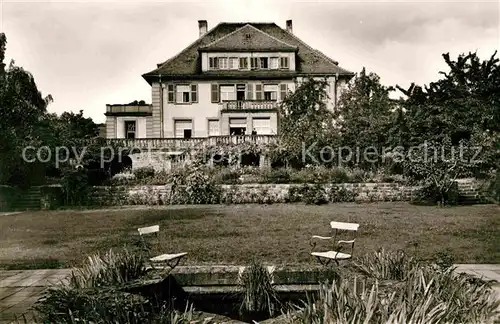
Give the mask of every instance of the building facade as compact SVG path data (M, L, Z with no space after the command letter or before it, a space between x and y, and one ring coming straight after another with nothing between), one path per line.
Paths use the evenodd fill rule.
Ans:
M177 138L181 139L202 138L236 135L276 135L278 131L278 108L280 103L305 77L326 78L328 85L328 107L333 110L337 100L353 73L340 67L337 62L309 46L294 35L292 29L292 20L287 20L285 30L274 23L220 23L209 31L207 21L198 21L199 37L189 46L175 56L157 65L156 69L144 74L143 78L152 86L152 103L148 104L135 102L127 105L107 105L106 114L106 138L153 139Z

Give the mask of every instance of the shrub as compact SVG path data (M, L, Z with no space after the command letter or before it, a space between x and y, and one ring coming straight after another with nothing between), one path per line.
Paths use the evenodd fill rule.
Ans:
M134 174L136 179L139 180L147 179L149 178L153 178L155 174L155 171L153 167L142 167L134 170L133 173Z
M340 188L336 187L332 187L329 192L328 196L328 200L331 202L335 203L346 202L354 202L358 194L355 192L342 187Z
M261 177L261 183L272 183L276 184L289 183L290 181L290 172L287 168L283 168L275 169L267 168L262 170Z
M447 205L452 206L457 205L459 201L459 194L458 183L454 181L449 184L443 185L443 187L439 187L433 183L428 183L421 188L417 190L415 199L413 203L424 203L437 204L443 206Z
M328 203L326 192L324 188L320 184L316 184L316 185L309 187L308 186L303 195L304 203L309 204L320 205Z
M300 186L290 186L288 192L287 197L287 201L290 202L300 202L304 201L304 197L307 193L309 190L309 185L305 184L304 184Z
M214 182L222 184L236 184L240 183L241 171L235 168L223 167L215 167L212 172L214 173L213 178L214 176Z
M192 164L174 173L172 182L170 202L172 204L218 204L221 200L221 195L222 191L220 186L215 183L212 178L205 174L202 169L202 166L198 164Z
M85 205L89 202L88 197L90 196L91 188L87 174L87 170L83 169L77 170L70 170L66 171L63 177L62 182L63 203L67 206L80 206Z

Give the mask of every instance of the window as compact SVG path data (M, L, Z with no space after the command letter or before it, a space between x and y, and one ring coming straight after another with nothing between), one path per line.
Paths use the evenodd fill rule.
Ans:
M217 84L211 84L211 102L214 103L218 103L220 101L219 94L219 85Z
M247 123L246 118L231 118L230 117L229 122L230 135L245 135L246 131Z
M277 57L271 57L270 60L270 69L278 69L279 67L279 61Z
M264 85L264 100L271 100L276 101L277 99L278 86L276 85Z
M243 57L239 58L239 69L248 69L248 58L246 57Z
M190 101L190 95L191 89L189 85L177 85L176 88L176 97L177 103L189 103Z
M287 57L281 57L280 60L280 68L284 69L288 69L289 67L289 58Z
M168 98L168 102L171 103L175 102L175 96L174 85L172 84L168 84L170 85L167 85Z
M228 58L226 57L222 57L224 58L219 58L218 60L219 68L222 69L228 69Z
M209 69L217 69L218 67L218 58L216 57L210 57L209 60Z
M208 120L208 136L216 136L220 135L219 120L217 119L213 119L215 120Z
M220 97L221 101L237 100L236 99L236 95L235 86L233 85L221 85L220 88Z
M267 135L271 134L271 127L270 118L253 118L252 122L253 124L253 130L255 130L258 135L262 134Z
M128 139L135 139L136 137L136 121L126 121L124 122L125 126L125 137Z
M258 69L259 67L259 58L252 57L251 60L251 69Z
M238 58L234 57L231 57L229 60L229 69L237 69L239 68L238 63Z
M268 69L268 58L266 57L261 57L260 60L260 68L264 69Z
M284 100L286 96L288 91L288 87L287 84L280 84L280 100Z
M175 131L175 137L178 138L191 138L192 136L192 121L190 120L176 120L174 125Z
M191 102L196 102L198 101L197 94L197 84L192 84L191 87Z
M255 100L261 100L263 99L262 84L256 84L255 87Z

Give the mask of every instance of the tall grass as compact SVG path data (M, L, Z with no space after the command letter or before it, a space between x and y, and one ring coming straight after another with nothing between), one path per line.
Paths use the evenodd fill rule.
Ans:
M76 288L85 288L107 286L111 286L128 282L137 279L146 274L146 260L143 254L134 253L124 248L121 253L116 253L111 250L103 255L97 254L88 257L87 262L81 267L73 271L70 277L70 286Z
M389 252L382 248L378 251L361 257L357 260L353 262L354 268L365 275L379 279L390 280L404 280L409 274L412 269L419 266L419 263L413 258L409 256L402 251L393 252Z
M323 323L344 323L361 324L382 323L401 324L405 323L420 324L449 323L493 323L499 315L497 310L500 303L496 298L489 284L472 280L470 276L457 274L452 268L438 272L433 265L419 263L401 254L382 251L380 253L363 258L356 264L363 274L361 279L356 277L351 280L337 280L330 284L326 283L321 286L318 297L305 303L294 323L318 324ZM383 283L389 280L389 285Z
M68 281L65 285L56 286L49 288L35 305L34 309L38 318L35 323L105 323L122 324L159 323L182 323L192 315L191 308L184 313L175 311L139 295L128 293L122 290L125 284L140 278L146 274L146 262L142 254L135 254L126 249L119 253L110 251L102 255L98 254L89 257L82 267L73 271Z
M253 261L243 272L240 276L241 284L243 288L242 297L242 301L240 307L240 313L244 314L267 313L270 317L275 313L280 305L278 295L272 284L272 276L263 265L256 261Z

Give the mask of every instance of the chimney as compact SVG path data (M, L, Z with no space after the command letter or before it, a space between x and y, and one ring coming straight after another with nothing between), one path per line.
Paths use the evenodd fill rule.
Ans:
M207 21L205 20L198 20L199 31L199 35L200 39L205 33L206 35L207 29Z
M293 33L292 22L292 20L287 20L286 23L286 29L289 33Z

